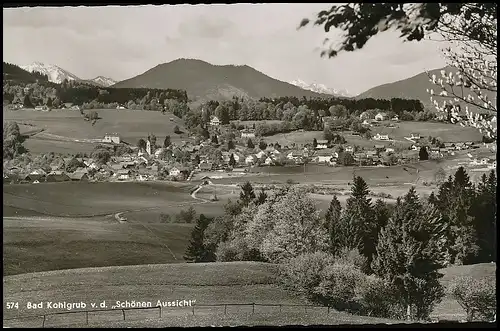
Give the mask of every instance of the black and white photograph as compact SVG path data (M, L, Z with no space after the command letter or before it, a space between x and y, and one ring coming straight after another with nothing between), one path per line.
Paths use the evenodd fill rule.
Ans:
M79 4L10 4L3 5L3 328L130 328L271 326L390 327L496 327L497 172L497 3L257 3L133 5Z

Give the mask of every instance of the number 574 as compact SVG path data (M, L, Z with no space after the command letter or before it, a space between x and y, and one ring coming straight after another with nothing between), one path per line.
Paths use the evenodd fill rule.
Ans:
M5 308L10 309L19 309L19 305L18 302L7 302L6 305L7 307Z

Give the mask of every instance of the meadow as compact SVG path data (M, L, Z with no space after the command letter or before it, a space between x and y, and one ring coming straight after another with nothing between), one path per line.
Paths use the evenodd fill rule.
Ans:
M151 302L154 307L158 300L164 301L181 300L196 300L195 307L196 313L192 316L190 308L164 308L164 319L157 319L158 311L145 312L139 320L131 321L119 322L123 318L120 311L105 312L89 317L89 324L109 326L126 325L161 326L174 325L210 325L227 323L233 325L252 324L264 321L272 325L289 324L393 323L398 321L345 314L331 311L329 315L324 307L310 310L284 308L280 313L277 307L255 307L255 314L251 316L251 306L228 306L227 316L223 314L223 307L197 307L196 305L209 305L243 303L278 304L288 304L303 305L307 302L277 286L278 265L254 262L221 262L215 263L122 266L64 270L9 276L4 277L4 301L19 302L19 310L5 310L4 319L63 311L54 309L40 309L35 311L26 309L26 303L35 301L70 302L100 302L105 301L108 309L117 301L133 300ZM461 266L444 269L443 285L447 284L445 279L467 275L479 277L494 276L496 264L481 264L472 266ZM432 313L433 317L458 319L464 317L464 312L459 305L450 298L446 298ZM80 316L76 314L62 314L56 322L65 325L84 321L84 315ZM5 326L25 326L29 323L42 323L38 320L3 321ZM46 325L50 326L51 319ZM148 317L152 320L143 320Z
M409 137L413 133L417 133L426 138L430 136L437 138L444 142L468 142L466 141L478 142L482 142L482 134L476 129L472 127L461 127L463 126L448 123L432 122L402 121L394 124L397 126L394 128L385 127L385 126L371 128L372 134L380 133L381 134L389 134L390 138L403 141L405 137Z
M153 111L143 111L108 109L95 109L100 118L94 125L84 120L79 111L69 110L55 110L48 112L44 112L29 110L19 110L15 111L3 109L4 121L14 121L30 128L29 130L44 129L44 132L34 135L25 141L25 146L31 153L43 153L52 151L60 153L77 152L90 152L95 144L86 142L84 140L97 139L102 139L106 133L116 133L120 135L122 140L134 146L140 138L146 139L149 133L155 134L161 143L166 135L170 135L173 142L188 138L186 133L179 135L174 133L174 128L177 124L182 131L186 131L183 121L172 114ZM85 110L88 112L93 110Z
M413 144L404 138L410 137L411 133L418 133L425 138L429 136L439 138L444 142L464 142L468 141L477 142L482 142L482 135L477 129L470 127L460 127L462 126L447 123L431 122L402 121L402 122L395 123L396 127L392 128L385 126L390 122L383 122L383 126L377 127L371 127L372 136L378 133L383 134L388 134L393 141L383 141L369 140L365 139L360 136L355 136L346 131L338 133L346 139L347 144L357 145L366 148L373 148L375 144L387 146L392 145L396 147L406 148ZM262 137L268 143L274 143L278 142L281 146L288 145L293 143L300 144L312 143L314 138L318 140L323 139L323 131L295 131L288 133L281 133L270 136Z

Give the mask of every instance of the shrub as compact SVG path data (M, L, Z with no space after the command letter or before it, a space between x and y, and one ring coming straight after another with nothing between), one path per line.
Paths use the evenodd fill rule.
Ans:
M361 269L367 264L367 258L361 254L360 253L358 249L356 249L342 248L335 256L335 260L337 263L346 264L350 264L355 266Z
M320 283L314 290L314 292L323 303L338 310L356 311L359 310L356 294L356 289L366 276L361 271L359 268L350 263L336 262L334 264L326 266L320 275L321 279Z
M295 292L310 300L315 301L316 297L314 290L321 282L321 274L326 267L334 263L334 257L330 254L323 252L316 252L314 253L308 253L300 255L287 261L287 263L283 264L280 270L282 285L286 288Z
M492 321L496 315L496 283L494 278L485 278L475 279L468 276L466 277L458 277L454 279L447 289L448 293L463 307L467 315L467 321L482 320Z
M171 223L172 221L172 219L170 215L169 214L161 213L160 216L160 222L163 223Z
M263 261L263 260L258 251L255 250L248 247L247 243L241 238L237 238L226 242L222 242L218 245L215 253L217 261L225 262L236 261Z
M398 302L395 289L381 279L375 276L367 276L363 282L360 282L357 291L360 299L360 309L358 313L363 315L386 318L399 318L403 317L405 312L401 305L398 304Z
M192 206L185 210L181 210L177 216L176 217L177 222L182 223L192 223L194 220L196 216L196 212L194 208Z

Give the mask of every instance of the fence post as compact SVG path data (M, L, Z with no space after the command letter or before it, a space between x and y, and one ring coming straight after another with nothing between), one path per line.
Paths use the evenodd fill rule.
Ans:
M160 304L159 309L160 313L159 314L161 320L162 317L162 307Z
M87 310L86 312L86 322L87 326L89 323L89 315Z
M193 305L192 310L193 317L195 314L195 308Z
M44 313L43 318L43 319L42 328L46 327L45 326L46 316Z
M330 306L328 306L328 309L327 314L331 313L330 312Z
M252 314L254 314L255 307L255 303L253 303L252 306Z
M306 314L307 312L307 306L304 306L305 312Z
M282 312L282 305L281 304L279 305L280 313Z
M227 310L227 306L225 303L224 308L224 314L226 314Z
M123 317L124 322L125 320L125 309L122 309Z

